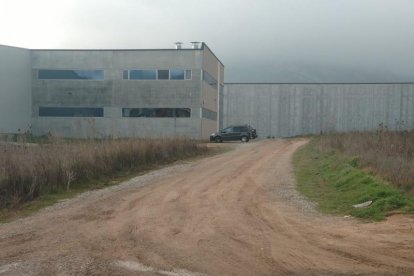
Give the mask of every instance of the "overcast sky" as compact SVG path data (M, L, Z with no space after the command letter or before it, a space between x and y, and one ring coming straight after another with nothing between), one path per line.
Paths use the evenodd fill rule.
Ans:
M188 48L190 41L205 41L226 66L226 82L357 82L414 81L414 0L135 0L0 0L0 44L33 48L173 48L175 41L183 41Z

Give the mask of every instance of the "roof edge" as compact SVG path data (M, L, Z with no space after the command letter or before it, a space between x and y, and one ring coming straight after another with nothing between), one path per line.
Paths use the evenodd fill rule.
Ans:
M366 85L373 84L414 84L414 82L329 82L323 83L325 82L317 83L310 83L304 82L306 83L292 82L283 82L279 83L275 82L263 82L253 83L255 82L247 83L238 82L230 83L231 82L227 83L226 82L223 84L228 85L273 85L271 84L278 85L335 85L342 84L357 85L368 84Z
M202 42L202 47L201 47L204 51L204 47L206 47L211 53L220 63L223 67L225 67L223 63L215 54L205 42Z
M79 49L81 48L73 49L65 49L61 48L63 49L29 49L32 51L199 51L203 50L201 48L197 49L188 48L182 49L167 48L151 49L137 49L133 48L113 49L91 49Z
M22 47L8 45L2 44L0 44L0 46L6 47L19 49L31 51L29 50L31 49Z

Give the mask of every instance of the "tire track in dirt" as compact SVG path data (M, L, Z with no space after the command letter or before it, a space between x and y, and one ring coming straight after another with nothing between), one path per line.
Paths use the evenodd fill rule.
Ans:
M119 186L86 194L28 218L0 226L0 275L18 275L26 273L30 275L66 274L89 275L298 275L340 275L344 274L373 275L414 275L414 218L409 216L394 216L383 222L365 224L356 220L323 215L316 212L311 204L297 193L291 165L291 157L295 150L307 142L303 139L286 140L270 140L238 145L236 150L210 157L187 164L176 165L139 177Z

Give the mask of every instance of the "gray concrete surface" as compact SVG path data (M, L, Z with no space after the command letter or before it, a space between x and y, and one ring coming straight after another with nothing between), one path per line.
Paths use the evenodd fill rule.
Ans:
M19 48L0 45L0 133L7 134L23 133L30 130L31 120L31 69L30 50Z
M414 129L414 84L410 83L403 84L225 84L223 96L223 107L220 112L221 122L223 126L248 123L256 128L260 137L290 137L299 135L361 130L375 130L381 124L393 130L409 130Z
M36 127L36 133L42 134L50 132L54 135L59 137L76 138L93 138L97 137L104 138L135 137L151 138L158 137L195 137L199 138L201 123L199 118L110 118L70 118L46 117L40 118L33 118L33 123Z
M134 136L149 137L170 136L175 135L196 138L208 138L208 134L216 130L217 120L202 119L201 110L206 107L217 113L217 92L202 80L202 71L205 70L218 79L221 72L217 72L217 64L221 64L207 46L200 49L168 50L32 50L32 82L33 106L32 110L33 134L38 135L50 132L54 135L68 137L129 137ZM122 80L122 71L130 69L176 69L192 69L192 80ZM86 70L103 69L105 76L104 80L41 80L37 78L38 69L77 69ZM39 117L38 109L42 107L104 107L104 118L61 118ZM191 118L122 118L122 108L191 108Z
M234 124L250 124L257 128L260 137L289 137L299 135L376 129L380 124L394 130L414 130L414 83L378 84L224 84L224 66L206 45L199 49L131 50L30 50L0 45L0 133L21 133L30 130L36 135L50 133L65 137L155 137L175 135L206 139L215 129ZM130 69L176 69L192 69L192 80L122 80L122 71ZM104 70L104 80L39 80L37 74L39 69L59 69ZM122 108L191 108L191 118L122 118ZM101 107L104 111L104 118L89 118L39 117L39 107ZM203 80L203 70L217 80L217 88Z

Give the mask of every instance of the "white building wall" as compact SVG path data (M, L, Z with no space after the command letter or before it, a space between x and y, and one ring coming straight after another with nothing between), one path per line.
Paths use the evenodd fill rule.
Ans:
M28 131L31 125L31 65L30 50L19 48L0 45L0 134L7 134L22 133Z

